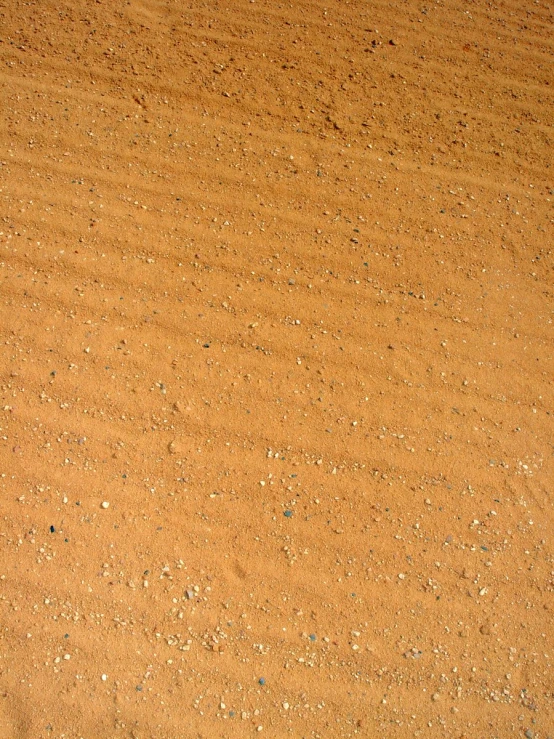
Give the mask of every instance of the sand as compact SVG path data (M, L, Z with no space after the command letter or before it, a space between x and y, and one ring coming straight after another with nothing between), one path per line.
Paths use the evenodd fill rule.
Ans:
M553 674L553 345L553 17L550 3L403 2L179 2L168 0L29 2L4 2L1 14L0 425L0 736L12 738L421 737L554 737Z

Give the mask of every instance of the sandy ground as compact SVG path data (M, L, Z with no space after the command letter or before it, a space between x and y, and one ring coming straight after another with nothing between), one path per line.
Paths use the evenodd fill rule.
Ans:
M553 201L553 10L549 2L403 2L230 0L226 2L5 0L0 11L1 56L0 277L1 382L0 415L0 737L20 739L303 737L553 737L554 729Z

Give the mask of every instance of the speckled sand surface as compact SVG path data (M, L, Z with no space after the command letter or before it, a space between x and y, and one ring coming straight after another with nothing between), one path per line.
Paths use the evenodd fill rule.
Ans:
M0 737L10 739L178 739L435 737L477 739L554 737L553 678L554 510L553 427L553 9L548 2L320 2L132 0L128 2L11 2L0 8L0 383Z

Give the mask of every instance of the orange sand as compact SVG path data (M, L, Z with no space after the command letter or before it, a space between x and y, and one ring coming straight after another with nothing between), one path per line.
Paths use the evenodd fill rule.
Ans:
M546 2L304 2L163 0L40 2L7 1L0 12L1 24L0 417L1 560L0 736L18 739L318 737L464 737L468 739L554 736L553 677L553 207L552 154L554 22Z

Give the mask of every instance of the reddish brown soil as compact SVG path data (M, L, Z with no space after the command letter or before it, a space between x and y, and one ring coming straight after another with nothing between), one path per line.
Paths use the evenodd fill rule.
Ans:
M1 8L0 325L1 336L0 461L0 736L18 739L317 737L554 737L553 675L554 511L553 418L553 13L549 2L318 2L133 0L125 2L7 0Z

